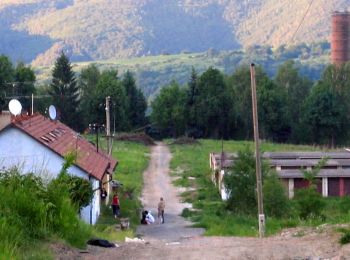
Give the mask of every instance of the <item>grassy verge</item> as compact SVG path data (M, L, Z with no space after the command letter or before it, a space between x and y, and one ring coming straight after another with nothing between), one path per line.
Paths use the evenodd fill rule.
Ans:
M40 177L30 174L23 175L16 168L8 171L0 172L0 259L48 259L53 258L47 246L48 239L56 239L75 247L84 248L87 240L91 235L91 228L77 217L77 206L72 203L69 195L68 188L53 181L45 185Z
M222 147L221 141L207 140L200 140L200 144L194 145L170 145L173 156L171 163L172 176L176 176L175 185L192 188L182 194L183 200L193 204L193 210L188 209L183 212L184 217L189 217L195 224L195 226L206 228L205 235L214 235L227 236L231 235L242 236L256 236L258 232L257 221L256 217L235 215L226 208L226 204L221 199L217 189L211 181L211 172L209 166L209 152L220 152ZM325 200L326 206L323 211L323 217L303 220L294 215L288 218L280 219L266 217L266 231L267 235L274 234L284 228L300 226L314 226L326 223L336 224L337 223L346 223L350 221L350 204L347 198L342 199L338 198L329 198ZM262 143L262 151L311 151L317 149L316 147L307 146L285 145L266 143ZM253 147L253 143L244 141L224 141L223 145L225 152L236 152L248 146Z
M123 231L117 230L116 227L120 222L113 218L112 211L109 205L104 205L102 209L101 215L94 229L95 235L101 237L112 240L124 240L125 237L132 237L136 228L139 223L139 213L141 206L139 199L140 199L143 182L143 172L148 165L149 157L149 147L140 144L129 142L123 142L119 141L114 143L113 150L113 157L119 161L116 171L113 178L124 184L118 191L120 200L121 214L121 218L129 218L131 226L130 230Z

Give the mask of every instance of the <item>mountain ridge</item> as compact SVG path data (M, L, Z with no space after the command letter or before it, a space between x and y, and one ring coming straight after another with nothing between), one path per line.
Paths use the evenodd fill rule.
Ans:
M152 0L33 0L3 0L0 4L0 52L11 57L15 61L21 60L34 66L51 65L61 51L65 51L73 61L92 61L108 59L136 57L171 53L202 52L212 48L220 50L232 50L246 48L252 45L269 45L276 48L282 45L316 42L329 40L331 12L342 9L350 4L350 0L324 0L314 1L308 12L309 0L290 1L286 0L257 0L253 1L231 0L180 0L172 1Z

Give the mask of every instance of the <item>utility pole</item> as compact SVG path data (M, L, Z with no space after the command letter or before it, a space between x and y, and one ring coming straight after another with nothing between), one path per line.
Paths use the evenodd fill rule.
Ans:
M255 151L256 161L256 177L257 187L258 209L259 232L259 236L261 239L264 235L265 231L265 217L263 209L263 199L261 169L260 155L259 144L259 138L258 119L257 106L256 87L255 70L255 66L253 62L250 67L251 77L252 99L253 120L254 130Z
M31 115L35 114L34 113L34 95L32 92L31 101Z
M105 106L106 112L106 129L107 147L107 152L110 157L112 152L112 147L110 139L111 135L110 128L110 96L107 96L106 99L106 108ZM111 188L110 181L112 181L112 175L108 174L107 175L107 179L108 177L107 184L107 189L108 194L111 194ZM108 205L110 196L107 196L105 201L106 205Z
M99 130L100 128L104 128L104 125L101 125L97 123L91 123L90 125L89 123L89 128L90 130L95 132L96 136L96 150L98 154L99 151L99 139L98 134L99 136Z
M105 107L106 113L106 129L107 147L107 151L110 156L111 154L111 143L110 139L111 135L110 128L110 96L107 96L106 99L106 109Z

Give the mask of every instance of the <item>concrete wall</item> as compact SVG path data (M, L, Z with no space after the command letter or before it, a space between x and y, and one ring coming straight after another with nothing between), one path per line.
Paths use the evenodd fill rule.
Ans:
M42 144L23 132L15 128L9 128L0 132L0 169L8 169L17 166L21 172L25 174L32 172L42 177L47 182L58 176L64 162L63 158ZM85 207L81 212L81 217L85 222L90 223L90 216L92 216L91 224L95 224L100 213L100 196L99 191L96 191L92 200L92 206ZM86 179L89 179L88 174L76 166L72 166L68 170L70 174ZM99 188L99 181L91 177L90 181L94 189Z

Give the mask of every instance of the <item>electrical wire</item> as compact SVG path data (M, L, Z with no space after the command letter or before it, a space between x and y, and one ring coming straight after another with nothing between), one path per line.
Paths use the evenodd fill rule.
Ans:
M309 4L306 11L303 16L296 30L293 34L290 41L290 44L292 44L296 35L301 27L306 17L309 12L312 5L314 1L315 0L311 0L309 3Z

